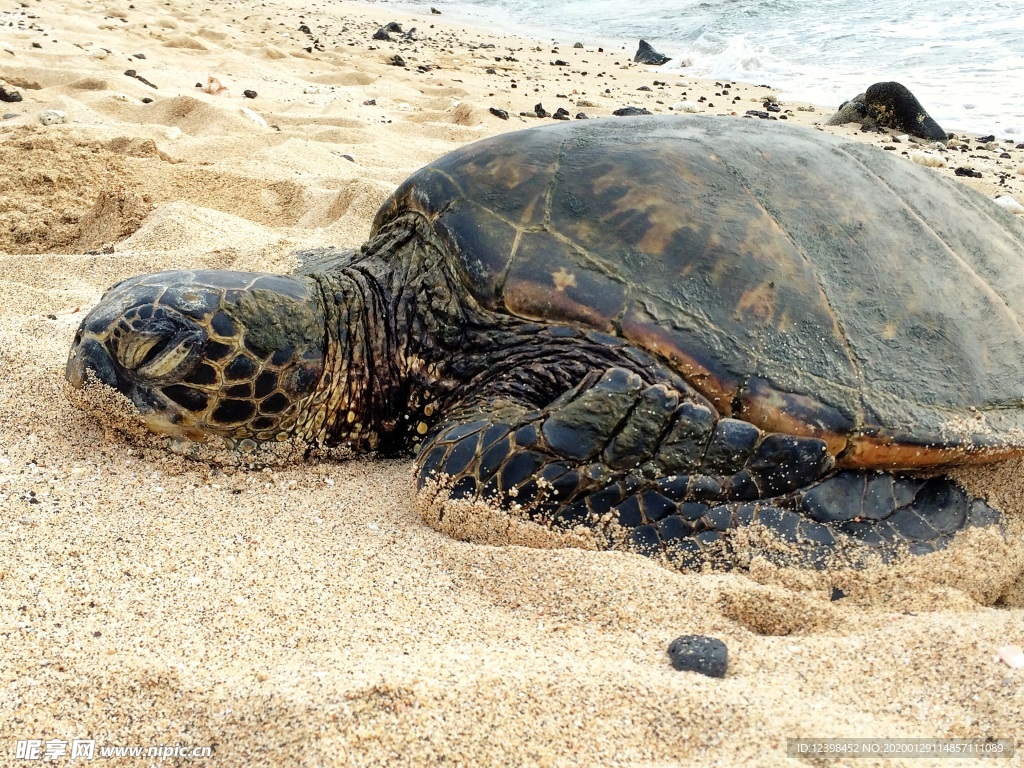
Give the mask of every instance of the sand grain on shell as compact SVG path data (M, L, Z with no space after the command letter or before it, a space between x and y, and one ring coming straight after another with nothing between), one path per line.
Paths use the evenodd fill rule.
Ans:
M213 745L217 766L344 765L789 765L784 746L790 737L1009 737L1024 728L1024 677L995 658L1000 648L1024 643L1024 581L1020 550L976 533L951 552L888 570L812 574L754 561L748 574L680 574L630 554L463 543L430 529L412 507L409 461L280 461L264 467L191 460L70 407L61 380L75 326L108 285L131 274L170 268L290 269L302 247L359 245L386 194L413 169L475 138L537 124L533 104L603 116L627 104L667 113L667 105L705 95L709 113L757 109L768 89L732 83L728 103L717 84L629 65L631 51L526 40L445 23L445 16L409 16L345 3L176 3L50 0L5 8L0 83L24 94L0 126L3 224L0 228L0 626L0 748L13 758L17 740L94 738L101 744ZM679 634L713 634L730 646L730 673L720 681L672 671L664 649ZM964 473L963 481L1003 505L1019 542L1024 488L1021 462ZM979 151L970 161L986 174L970 183L993 195L1000 167L1021 165L1020 150L1009 161ZM372 32L392 19L419 30L416 43L374 43ZM497 541L508 519L474 520L479 538ZM69 124L43 128L35 118L44 108L66 111ZM212 74L228 88L216 96L195 88ZM788 107L791 120L811 124L825 115ZM835 132L882 144L885 140L844 126ZM251 108L272 127L262 128L240 110ZM491 116L489 106L509 111L509 122ZM159 88L123 75L132 68ZM551 67L554 49L571 67ZM387 64L398 52L408 68Z

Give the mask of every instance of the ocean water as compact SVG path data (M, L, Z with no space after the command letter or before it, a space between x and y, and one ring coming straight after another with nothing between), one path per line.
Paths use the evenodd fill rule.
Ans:
M1024 0L987 0L975 4L955 0L640 0L379 0L375 3L422 13L434 4L447 20L510 31L566 45L579 41L609 48L623 46L631 58L641 37L649 41L658 51L674 58L660 71L682 71L681 62L690 61L684 72L698 76L771 84L785 98L835 107L877 81L896 80L907 86L943 128L1007 136L1024 135Z

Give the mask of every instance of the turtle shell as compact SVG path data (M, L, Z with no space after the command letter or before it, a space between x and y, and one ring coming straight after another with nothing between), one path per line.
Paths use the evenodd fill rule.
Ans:
M483 307L524 318L590 327L616 335L662 358L725 414L752 422L762 429L824 438L842 466L910 467L992 459L1021 453L1024 436L1024 225L979 194L878 148L786 124L724 118L674 116L584 121L509 133L469 145L423 168L403 183L376 215L374 233L410 213L425 216L462 275L467 292Z

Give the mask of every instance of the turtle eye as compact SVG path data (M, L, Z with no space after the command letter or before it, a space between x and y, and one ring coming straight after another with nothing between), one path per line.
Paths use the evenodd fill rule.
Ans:
M136 369L139 375L151 380L165 379L174 374L181 376L187 375L196 359L203 340L197 333L185 331L172 337L159 337L149 346Z
M195 365L206 337L204 332L194 322L159 311L153 317L141 317L133 312L112 335L113 351L120 365L140 378L156 382L165 381L172 377L178 379L188 374Z
M162 352L167 348L174 337L163 335L139 334L131 334L119 345L118 352L119 360L124 367L133 370L137 370L150 363Z

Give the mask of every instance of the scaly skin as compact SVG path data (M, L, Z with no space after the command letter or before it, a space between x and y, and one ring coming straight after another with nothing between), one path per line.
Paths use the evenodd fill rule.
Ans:
M440 479L451 483L450 495L522 508L532 520L553 529L589 526L604 545L656 556L682 569L708 562L746 562L752 552L734 549L730 538L737 529L757 523L796 551L796 561L821 568L834 556L861 550L889 558L902 546L915 554L942 548L963 526L995 524L998 514L945 479L921 480L885 473L832 470L833 459L822 440L764 432L741 419L721 418L706 399L651 355L607 334L547 323L535 323L486 311L467 298L454 302L456 277L442 269L423 269L437 244L407 232L386 234L358 252L319 251L307 255L313 262L293 278L272 277L278 292L268 292L269 276L219 272L162 273L122 282L84 319L67 367L72 384L84 383L87 371L131 397L157 432L188 437L216 434L239 443L297 437L313 445L345 445L355 451L396 455L418 448L417 483ZM259 389L249 421L222 423L215 417L241 398L239 385ZM262 422L270 398L287 391L291 399L270 428ZM179 389L187 386L203 395L202 409L189 411ZM388 263L394 260L411 267L399 274ZM232 368L245 368L246 378L231 375Z

